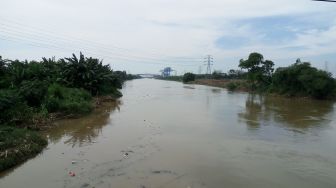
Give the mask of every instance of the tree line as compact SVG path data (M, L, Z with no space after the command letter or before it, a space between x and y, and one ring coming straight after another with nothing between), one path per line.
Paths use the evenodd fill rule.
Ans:
M265 60L262 54L254 52L250 54L246 60L242 59L239 63L240 68L247 71L247 79L249 83L252 90L267 91L267 92L276 93L289 96L310 97L321 99L326 99L335 97L336 91L336 82L331 73L316 68L311 66L310 62L303 62L299 59L293 64L287 67L280 67L274 70L274 65L273 61L269 60Z
M133 79L133 75L129 75L124 71L113 71L109 65L104 65L102 61L98 59L90 57L85 57L81 52L78 58L74 53L72 57L55 60L55 58L44 58L40 61L29 61L9 60L0 58L0 125L31 125L40 118L48 116L49 113L72 113L76 114L87 113L91 111L93 106L91 100L93 96L110 95L118 98L122 95L118 89L121 89L123 82L128 79Z
M262 54L255 52L249 55L247 59L240 59L238 67L241 69L230 69L227 73L223 73L220 71L214 71L211 75L207 74L199 74L187 73L182 76L177 76L161 78L167 80L182 81L186 83L191 81L203 79L224 80L228 81L225 87L231 90L239 89L267 93L275 93L286 96L293 97L309 97L319 99L330 99L336 97L336 82L331 73L311 66L310 62L302 62L298 58L295 63L289 66L285 67L274 68L275 64L272 60L265 60Z

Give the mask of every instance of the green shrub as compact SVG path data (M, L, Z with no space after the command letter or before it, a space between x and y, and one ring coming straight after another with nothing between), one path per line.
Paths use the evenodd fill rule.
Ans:
M18 94L19 93L15 90L10 90L6 89L8 90L0 90L0 112L1 110L0 117L0 124L9 123L15 123L29 122L31 118L33 113L33 109L27 105L24 101L22 101Z
M185 73L183 77L183 82L186 83L191 81L195 81L195 74L191 73Z
M228 83L227 86L228 90L233 91L237 89L238 85L236 83L232 82Z
M183 78L183 76L171 76L163 77L165 76L161 76L156 78L158 79L171 81L175 81L182 82Z
M2 112L8 109L12 106L19 102L20 100L18 94L17 96L17 91L13 90L5 89L1 90L0 91L0 111Z
M73 114L85 114L91 112L93 107L91 103L86 101L65 101L61 103L60 110L63 112Z
M53 97L48 97L45 102L44 105L46 108L48 112L56 112L60 110L61 103L61 99Z
M111 87L111 85L107 83L103 84L101 84L99 88L100 93L98 94L103 96L107 95L111 95L117 98L121 97L122 96L121 92L116 89L115 87Z
M9 88L11 85L11 80L9 76L10 75L4 74L0 76L0 89L2 89Z
M114 72L109 65L103 65L101 60L90 57L90 58L85 57L81 52L78 58L73 54L73 58L67 58L59 60L64 62L64 68L62 71L60 82L68 87L75 88L83 88L88 91L93 95L98 95L103 92L100 90L102 85L108 86L112 88L121 89L123 82L127 74L124 72L118 71Z
M293 96L309 96L320 99L331 97L334 95L335 87L336 89L335 81L332 77L330 73L311 67L310 63L303 63L299 62L287 67L282 68L278 68L273 75L273 81L272 90L286 95Z
M223 79L228 75L224 74L220 71L214 71L211 76L212 79L217 79L215 80Z
M50 112L57 112L70 113L81 114L90 112L92 110L91 97L90 93L82 89L72 88L67 88L62 86L58 84L53 84L49 86L48 91L47 97L45 101L45 106L49 113Z
M22 96L29 106L35 107L39 107L44 99L45 96L47 92L48 84L47 82L38 80L28 80L22 82L19 88L19 95Z

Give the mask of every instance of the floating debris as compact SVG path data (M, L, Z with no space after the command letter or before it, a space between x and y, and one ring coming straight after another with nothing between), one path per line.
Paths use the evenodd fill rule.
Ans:
M157 174L174 174L172 171L168 170L154 170L156 171L152 171L152 173Z
M134 153L134 151L132 150L123 150L120 152L125 153Z
M84 183L81 187L81 188L85 188L90 186L90 184L86 183Z
M69 174L69 176L73 177L76 176L75 173L76 172L70 171Z
M117 174L117 176L122 176L127 174L125 173L121 173Z

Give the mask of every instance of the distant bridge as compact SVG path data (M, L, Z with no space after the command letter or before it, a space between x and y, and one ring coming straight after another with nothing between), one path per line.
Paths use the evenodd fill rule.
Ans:
M161 75L155 74L136 74L139 76L143 78L153 78L158 77Z

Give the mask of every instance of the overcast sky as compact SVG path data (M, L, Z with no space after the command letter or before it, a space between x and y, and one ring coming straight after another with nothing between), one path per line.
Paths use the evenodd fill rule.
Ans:
M261 52L266 59L273 60L277 66L284 66L294 63L296 58L300 58L304 61L311 61L313 65L336 73L336 3L315 2L307 0L160 0L35 0L1 0L0 23L0 54L3 58L16 59L41 59L41 57L67 57L74 53L78 54L81 50L86 55L104 59L104 63L110 63L113 69L124 70L134 73L156 73L166 66L170 66L180 74L189 71L197 73L206 70L202 59L210 53L214 58L214 69L225 72L229 69L237 67L240 58L245 58L252 52Z

